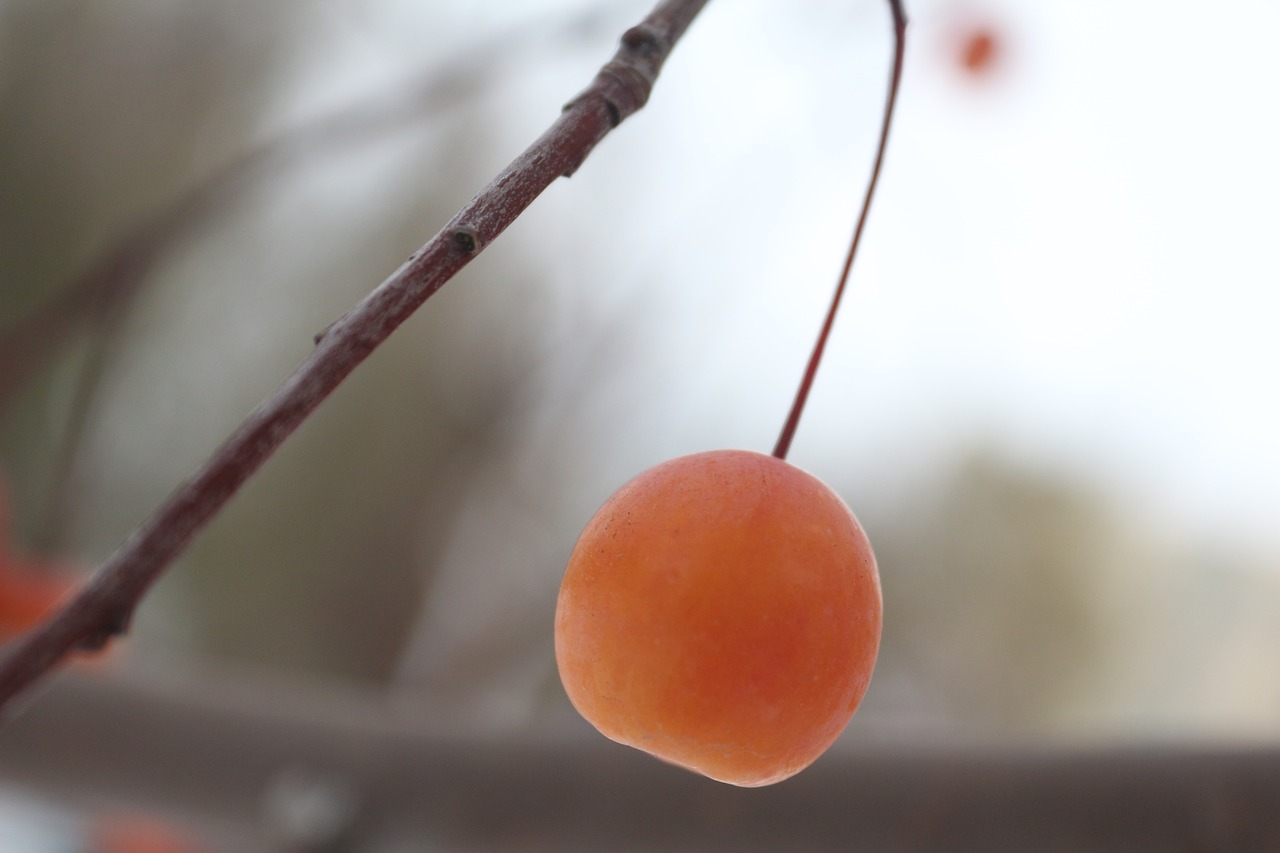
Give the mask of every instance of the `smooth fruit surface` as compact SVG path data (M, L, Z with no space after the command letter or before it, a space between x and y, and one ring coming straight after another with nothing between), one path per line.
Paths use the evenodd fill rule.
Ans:
M853 715L868 686L878 650L881 627L881 590L872 548L852 512L830 488L802 470L773 457L747 451L723 450L676 458L643 472L611 496L587 525L571 555L558 598L555 629L556 656L562 682L574 707L605 736L721 781L744 786L766 785L785 779L809 765L833 743Z

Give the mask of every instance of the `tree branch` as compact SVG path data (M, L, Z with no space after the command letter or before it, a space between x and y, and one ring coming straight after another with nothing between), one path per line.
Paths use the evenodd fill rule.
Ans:
M562 43L600 26L598 10L535 27L527 23L489 39L387 91L367 93L342 106L247 149L124 232L30 316L0 333L0 418L23 384L83 330L90 333L90 349L71 396L64 434L59 438L45 506L31 544L43 554L57 551L71 521L73 509L72 473L107 371L127 321L160 260L178 244L217 217L224 216L245 192L286 168L398 132L441 113L479 91L506 66L550 38Z
M0 710L76 648L96 649L126 630L140 599L176 556L319 404L379 345L425 301L495 239L559 176L572 174L607 133L644 105L668 53L708 0L663 0L640 24L625 33L618 51L583 92L572 100L552 126L372 293L318 336L314 351L272 394L257 407L222 446L107 558L82 590L47 622L19 640L0 666Z

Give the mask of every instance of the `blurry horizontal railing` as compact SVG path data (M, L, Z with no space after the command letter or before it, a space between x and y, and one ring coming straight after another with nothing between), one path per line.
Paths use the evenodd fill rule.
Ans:
M1015 748L972 744L904 743L901 736L879 738L855 721L852 741L795 778L767 789L739 789L704 780L597 737L473 739L426 734L410 717L389 713L385 703L242 684L204 676L187 680L121 675L103 679L65 675L0 729L0 782L69 805L124 803L222 830L237 850L390 851L402 850L925 851L1280 851L1280 747L1223 749L1152 745L1102 749ZM289 793L321 804L311 821L325 832L286 827Z

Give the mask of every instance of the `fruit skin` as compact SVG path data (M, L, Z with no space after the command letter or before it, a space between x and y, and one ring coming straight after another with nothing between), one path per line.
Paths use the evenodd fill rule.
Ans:
M612 495L587 525L571 555L558 598L555 629L557 663L564 688L577 711L606 736L712 778L739 786L761 786L781 781L808 766L837 739L866 693L879 646L882 604L878 572L870 544L851 511L827 485L783 460L749 451L719 450L674 459L643 472Z

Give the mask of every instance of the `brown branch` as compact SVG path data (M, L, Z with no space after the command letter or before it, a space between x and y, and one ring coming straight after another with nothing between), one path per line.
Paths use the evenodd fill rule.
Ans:
M225 212L265 177L278 175L282 168L386 136L437 115L482 88L503 67L546 38L571 39L598 25L595 10L535 31L529 24L496 36L386 92L370 93L242 152L123 233L28 318L0 334L0 417L18 389L84 328L92 333L90 349L72 395L64 434L59 439L44 512L31 544L41 552L57 552L73 510L71 480L78 452L123 328L158 262L179 243Z
M663 62L707 0L662 0L643 22L624 33L619 50L583 92L570 102L552 126L372 293L318 336L315 350L241 425L223 445L105 560L83 589L47 622L19 640L0 666L0 710L76 648L97 648L126 630L140 599L176 556L318 405L379 345L427 299L507 228L558 176L572 174L607 133L644 105Z

